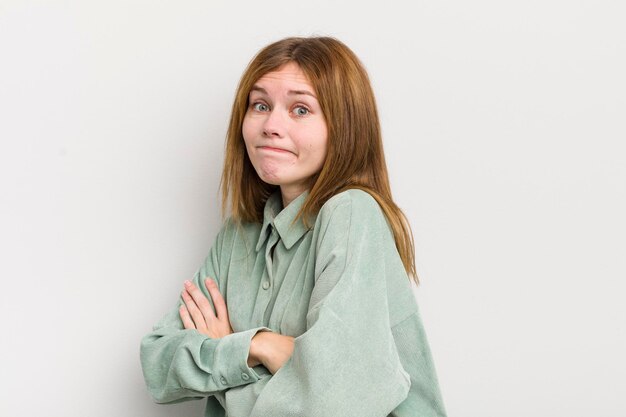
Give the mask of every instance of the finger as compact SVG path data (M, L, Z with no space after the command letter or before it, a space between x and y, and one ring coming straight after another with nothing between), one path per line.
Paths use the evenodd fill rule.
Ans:
M202 313L199 309L194 300L186 290L183 290L182 295L183 300L188 311L195 325L195 328L199 329L206 329L206 323L204 317Z
M190 281L185 281L185 287L187 291L191 296L197 306L204 317L205 322L208 324L211 320L215 319L215 314L208 300L202 291L197 287Z
M179 309L179 314L185 329L194 329L196 328L193 321L190 316L188 311L185 305L181 305Z
M209 292L213 302L218 319L228 319L228 314L226 304L224 299L220 292L218 287L215 281L209 278L205 279L205 285Z

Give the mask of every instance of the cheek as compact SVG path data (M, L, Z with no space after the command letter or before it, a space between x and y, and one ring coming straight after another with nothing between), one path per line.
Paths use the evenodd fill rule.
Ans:
M247 146L252 136L252 127L250 122L248 118L246 117L245 117L242 124L242 135L244 139L244 143L245 142Z
M318 169L321 169L326 159L327 155L327 145L325 142L322 146L321 144L319 151L318 149L319 154L318 159L319 166Z
M296 137L301 140L295 140L300 143L301 149L306 149L307 153L312 157L318 158L321 157L325 157L327 151L328 141L328 133L325 125L320 124L309 130L297 132Z
M307 156L307 162L311 168L317 172L321 169L326 159L327 153L327 143L325 139L321 141L318 137L316 140L311 141L306 144Z
M259 136L260 132L262 132L264 123L262 119L258 117L251 116L247 112L243 119L241 129L243 137L247 144L256 142Z
M322 163L326 158L328 148L328 144L327 131L325 130L320 131L320 135L317 140L313 143L311 148L315 152L318 157L322 159Z

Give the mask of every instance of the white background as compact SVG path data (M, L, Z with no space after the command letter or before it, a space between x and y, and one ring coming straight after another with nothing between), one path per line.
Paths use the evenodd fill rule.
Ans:
M183 281L195 272L209 249L220 223L218 188L226 126L237 81L250 58L262 46L289 35L332 35L347 43L363 61L371 75L380 108L387 157L395 198L412 223L416 241L417 267L423 284L416 290L449 417L626 416L626 309L624 299L626 272L626 36L624 3L617 1L460 1L377 2L317 0L313 2L139 1L0 1L0 98L1 392L1 416L202 416L203 402L163 406L153 404L144 387L139 361L139 340L176 301Z

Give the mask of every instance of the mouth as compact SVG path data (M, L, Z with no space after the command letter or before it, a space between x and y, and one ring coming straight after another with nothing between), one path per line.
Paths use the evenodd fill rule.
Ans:
M266 146L260 146L259 149L262 150L274 152L283 153L293 153L289 151L281 148L278 148Z

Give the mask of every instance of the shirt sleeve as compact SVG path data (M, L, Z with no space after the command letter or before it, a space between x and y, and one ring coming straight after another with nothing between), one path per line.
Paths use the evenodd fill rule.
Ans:
M414 416L427 417L443 417L447 415L441 394L438 380L429 346L419 313L419 311L402 320L391 329L404 367L410 375L412 381L409 394L406 399L393 411L393 417L410 417Z
M389 231L382 211L370 194L356 193L340 201L330 213L322 209L316 225L318 236L316 246L316 280L307 315L307 332L296 338L292 356L268 382L258 397L251 416L256 417L266 416L281 417L298 415L315 416L340 416L379 417L389 415L407 396L411 383L410 375L403 369L395 343L390 324L386 285L385 244L383 238Z
M260 377L247 363L251 338L259 331L269 331L268 327L260 327L234 333L219 339L213 339L202 334L194 329L185 329L179 316L178 309L183 302L180 296L177 305L154 326L152 331L142 339L140 347L140 357L144 378L149 392L157 403L172 403L209 396L233 387L256 382ZM213 306L211 299L203 283L205 277L214 278L219 286L219 256L223 235L222 229L204 262L193 277L194 284L200 288Z

